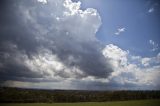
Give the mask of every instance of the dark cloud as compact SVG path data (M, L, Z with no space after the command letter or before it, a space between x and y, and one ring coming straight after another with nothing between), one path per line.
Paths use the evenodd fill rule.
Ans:
M43 61L38 68L37 66L39 59L43 60L43 57L38 57L41 56L41 51L46 50L51 51L50 57L44 57L49 59L52 55L56 55L58 59L67 69L71 69L74 67L82 71L83 75L79 74L75 72L77 78L83 78L88 76L92 76L96 78L107 78L113 70L102 54L101 50L103 46L95 37L95 33L98 29L101 23L100 18L98 14L95 10L91 9L84 12L80 10L76 13L67 7L62 4L64 0L58 1L59 0L52 1L48 1L48 4L44 4L40 3L35 0L26 1L24 0L2 0L0 4L0 79L4 81L10 80L25 81L35 81L31 79L36 79L43 78L48 75L47 71L50 66L45 66L46 70L40 71L39 67L43 69ZM53 72L56 70L50 70L55 76L59 76L63 78L73 78L72 73L71 75L63 74L65 69L62 69L58 72ZM31 67L31 65L25 61L29 61L33 63ZM71 5L71 1L70 3L65 5ZM74 4L74 5L78 7L78 4ZM34 64L33 60L37 61ZM68 15L73 13L75 15ZM44 63L46 65L48 63Z

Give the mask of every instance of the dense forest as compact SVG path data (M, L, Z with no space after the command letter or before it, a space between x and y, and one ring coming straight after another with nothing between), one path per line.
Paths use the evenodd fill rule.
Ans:
M96 102L115 101L132 100L149 99L160 99L160 91L95 91L77 90L47 90L33 89L29 89L15 88L1 87L0 90L0 102L3 103L40 103L44 103L63 102Z

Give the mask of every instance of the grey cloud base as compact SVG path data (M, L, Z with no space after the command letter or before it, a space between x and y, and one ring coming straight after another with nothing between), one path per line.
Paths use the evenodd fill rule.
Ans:
M12 1L8 0L3 0L5 1L1 1L0 20L0 57L0 78L1 82L10 80L17 81L27 81L31 82L40 81L57 81L57 77L60 79L68 79L73 78L82 79L91 76L97 78L107 78L113 70L112 69L109 64L104 57L101 52L103 46L100 43L96 38L95 34L99 27L101 23L100 17L96 10L92 9L88 9L84 11L80 10L80 2L74 3L69 0L48 0L47 4L44 4L35 0L26 1L24 0L16 0ZM56 68L58 63L60 64L59 68Z

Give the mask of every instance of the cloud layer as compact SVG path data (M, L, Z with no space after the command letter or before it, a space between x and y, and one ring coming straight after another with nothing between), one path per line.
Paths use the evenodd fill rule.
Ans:
M108 78L113 85L117 85L122 89L159 89L160 87L159 79L160 75L160 54L156 54L158 55L154 57L144 57L131 55L128 51L123 50L117 46L112 44L108 44L110 45L106 45L102 52L103 54L107 59L108 61L108 58L114 69L114 71Z
M2 0L0 4L0 68L0 83L4 86L12 86L36 88L71 89L142 89L147 86L147 89L158 89L160 84L158 78L160 67L159 54L155 57L148 58L150 57L143 58L139 56L131 56L128 51L123 50L117 46L112 44L106 45L106 46L96 39L96 34L101 24L101 18L97 10L90 8L81 11L81 2L73 2L70 0L32 0L28 1L16 0L12 1L8 0ZM118 29L118 33L124 32L124 28Z
M56 81L63 80L71 78L77 78L81 79L90 76L97 78L107 78L113 70L105 59L101 52L100 52L102 48L100 42L96 39L95 35L98 29L101 24L101 20L99 15L95 9L89 8L85 10L80 10L80 2L73 2L70 0L50 0L46 1L42 0L35 1L37 0L25 1L16 0L11 3L5 2L3 10L0 12L6 14L1 18L2 23L0 33L1 31L1 42L0 46L1 70L0 75L2 81L12 80L21 81L39 81L39 79L46 80ZM10 15L10 17L7 16Z

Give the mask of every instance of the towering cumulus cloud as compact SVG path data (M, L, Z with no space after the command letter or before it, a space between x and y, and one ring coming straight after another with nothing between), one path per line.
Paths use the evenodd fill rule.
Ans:
M39 82L44 83L52 82L52 84L60 83L64 83L64 89L67 85L71 88L79 85L77 83L89 82L94 80L105 79L109 76L112 71L112 69L107 61L101 52L103 45L97 40L95 35L99 28L101 24L101 19L98 13L95 9L89 8L85 10L80 10L81 2L74 2L70 0L6 0L2 0L0 4L0 57L0 75L1 85L13 86L17 84L21 84L21 86L26 83L35 83ZM72 86L68 84L74 83L75 84ZM29 86L32 87L32 84Z

